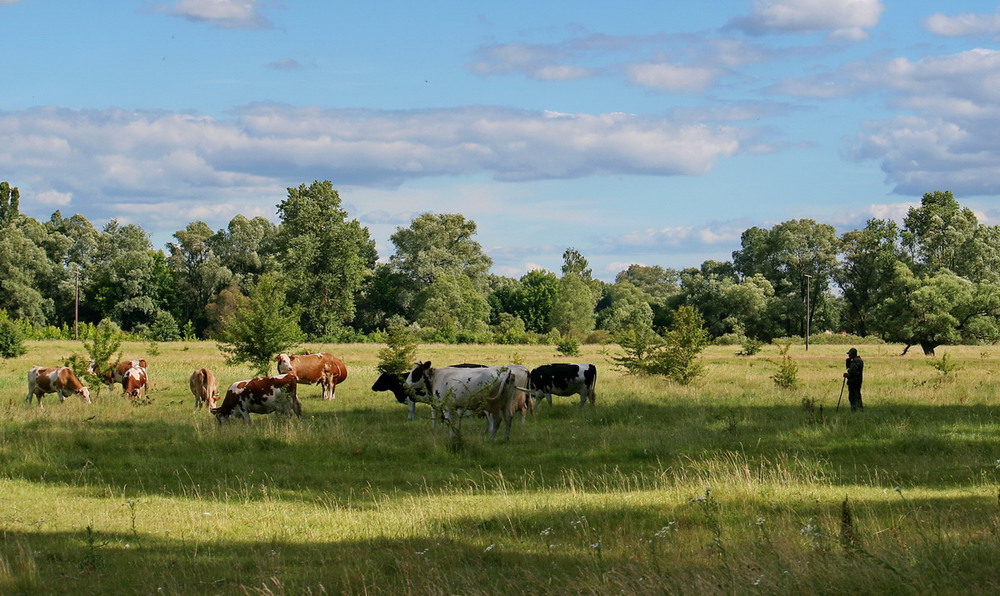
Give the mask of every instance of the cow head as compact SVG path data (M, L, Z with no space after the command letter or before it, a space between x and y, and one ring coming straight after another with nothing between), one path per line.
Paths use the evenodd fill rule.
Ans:
M92 403L90 392L88 387L81 387L81 389L75 392L79 394L88 404Z
M415 368L408 374L404 380L404 385L409 388L420 389L430 392L430 379L431 361L425 363L417 362Z
M279 373L285 373L289 372L292 368L291 363L291 358L287 353L283 353L276 356L275 359L277 363L277 368Z

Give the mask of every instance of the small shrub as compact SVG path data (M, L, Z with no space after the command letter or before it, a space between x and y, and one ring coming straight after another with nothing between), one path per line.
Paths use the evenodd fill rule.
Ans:
M776 362L777 370L771 377L776 385L784 389L795 389L798 385L798 380L797 376L798 370L798 366L788 353L791 344L787 343L783 346L779 346L779 352L782 359Z
M744 337L741 344L742 350L736 354L739 356L751 356L759 353L763 346L763 342L757 339L748 337Z
M950 354L946 353L942 355L940 359L935 359L929 362L930 366L937 370L942 374L944 379L948 380L956 378L956 373L961 370L963 367L950 358Z
M564 337L557 340L556 347L557 351L562 354L568 356L579 356L581 353L579 348L579 344L575 339L568 337Z
M386 347L382 348L378 353L379 362L377 366L378 373L398 374L411 370L416 360L416 353L417 345L414 332L407 327L395 326L387 330L385 340Z
M0 310L0 357L7 359L16 357L26 353L26 349L23 344L24 339L20 329L15 321L11 320L5 310Z

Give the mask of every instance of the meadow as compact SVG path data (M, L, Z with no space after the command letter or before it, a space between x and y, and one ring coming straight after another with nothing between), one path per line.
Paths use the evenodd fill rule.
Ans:
M323 402L317 386L300 386L304 417L255 416L252 424L219 425L205 410L195 411L187 380L192 370L207 365L220 379L220 388L250 375L249 370L225 365L214 343L124 344L124 358L146 356L152 389L148 403L132 404L105 387L92 404L46 396L44 410L26 405L26 372L33 364L51 365L84 348L77 342L29 342L27 355L0 363L0 594L562 594L863 593L1000 593L1000 424L998 390L1000 347L941 347L935 360L894 345L858 345L866 364L865 412L851 413L846 393L837 412L846 346L791 346L800 386L781 390L771 379L780 356L774 345L751 357L737 356L738 346L712 346L704 354L705 376L691 387L626 374L613 368L614 347L585 345L579 358L563 358L550 346L419 346L418 356L438 364L462 362L541 364L558 361L594 362L599 368L596 407L579 409L577 397L558 397L515 426L509 443L486 441L481 420L466 423L466 448L452 451L442 428L432 429L426 405L414 422L389 393L372 393L380 344L306 345L341 356L350 371L333 402ZM946 353L954 370L935 367Z

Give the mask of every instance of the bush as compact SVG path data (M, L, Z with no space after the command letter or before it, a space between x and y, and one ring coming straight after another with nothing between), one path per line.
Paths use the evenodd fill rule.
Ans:
M776 362L777 370L771 377L776 385L784 389L793 389L798 386L798 377L797 379L798 366L788 353L791 343L787 343L783 346L779 346L779 352L781 356L781 360Z
M682 385L690 384L704 373L704 367L697 357L708 343L708 336L702 316L694 307L684 305L675 310L672 327L660 338L652 330L645 328L632 328L618 334L618 342L626 352L625 357L615 358L618 365L632 373L662 375Z
M398 326L389 328L385 335L386 346L378 352L379 363L377 367L378 372L382 373L397 374L410 371L415 364L417 344L414 338L414 333L410 328Z
M557 341L556 346L557 351L562 354L568 356L579 356L581 353L579 347L579 343L574 339L567 336Z
M20 329L16 321L11 320L5 310L0 310L0 357L7 359L20 356L26 353L26 349L23 344L24 339Z
M175 319L169 312L160 310L155 316L148 335L149 339L160 342L177 341L181 339L180 330Z

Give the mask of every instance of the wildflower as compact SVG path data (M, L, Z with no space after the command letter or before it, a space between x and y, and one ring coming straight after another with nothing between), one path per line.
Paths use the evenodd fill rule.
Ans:
M601 546L601 542L599 540L598 542L591 544L591 548L595 550L600 550Z
M766 523L766 518L762 517L758 517L754 525L761 527Z
M484 552L490 552L495 546L495 544L491 544L484 549Z
M671 521L665 526L664 526L653 535L656 537L661 538L667 536L672 532L675 531L676 521Z
M544 536L548 536L552 532L552 528L551 527L547 527L540 532L540 535Z

